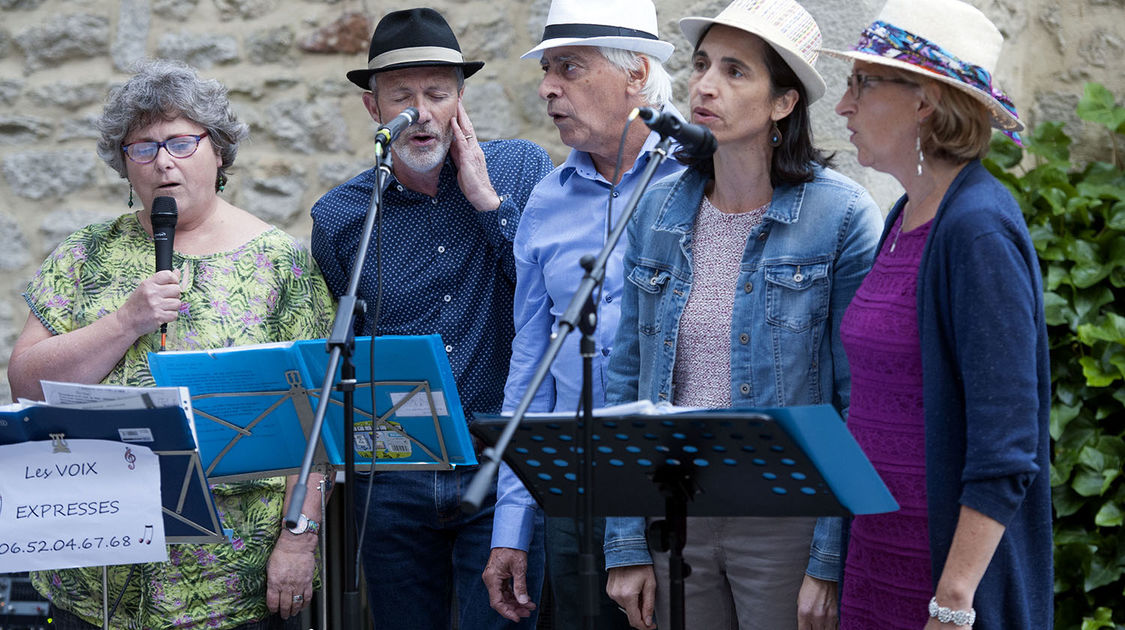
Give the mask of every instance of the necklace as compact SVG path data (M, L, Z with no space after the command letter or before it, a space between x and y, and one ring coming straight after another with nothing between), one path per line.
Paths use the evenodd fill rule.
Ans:
M897 229L890 248L889 251L893 253L897 245L897 242L902 232L902 221L900 220L897 226Z

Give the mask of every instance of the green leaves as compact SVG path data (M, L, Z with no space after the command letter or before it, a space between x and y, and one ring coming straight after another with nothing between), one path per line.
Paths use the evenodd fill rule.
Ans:
M1050 430L1052 442L1051 480L1055 522L1056 629L1065 630L1125 629L1125 612L1119 605L1125 586L1125 405L1125 175L1117 155L1118 134L1125 133L1125 109L1117 105L1114 96L1101 85L1088 84L1077 111L1081 119L1104 127L1112 140L1114 155L1079 168L1070 162L1070 140L1061 123L1045 122L1025 134L1025 150L998 134L993 138L986 166L1012 193L1022 208L1039 259L1044 281L1045 318L1050 341L1053 397Z
M1077 107L1077 113L1082 119L1092 122L1102 124L1115 133L1125 133L1125 108L1116 106L1113 94L1102 85L1094 83L1087 83L1084 90L1084 94Z

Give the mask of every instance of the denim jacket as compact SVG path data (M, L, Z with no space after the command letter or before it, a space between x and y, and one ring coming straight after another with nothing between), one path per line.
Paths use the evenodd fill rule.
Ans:
M776 188L763 222L750 233L742 259L731 323L731 407L770 407L829 403L846 417L850 392L850 374L839 334L839 321L873 260L883 221L874 201L862 187L834 171L817 167L813 182ZM692 229L708 178L693 168L680 175L659 181L644 195L629 226L629 245L624 258L625 283L620 322L609 367L607 405L646 399L656 402L673 401L673 375L679 320L692 287ZM644 522L638 518L609 518L605 531L606 568L651 563L644 534ZM838 518L820 518L810 552L809 575L828 580L839 579L842 521Z

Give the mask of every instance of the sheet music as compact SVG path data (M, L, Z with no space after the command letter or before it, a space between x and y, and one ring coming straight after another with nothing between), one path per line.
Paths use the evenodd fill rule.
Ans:
M31 405L47 405L59 407L98 410L130 410L152 408L179 407L184 410L195 444L199 443L190 395L187 387L140 387L92 384L83 384L42 380L41 385L45 400L41 402L30 402Z

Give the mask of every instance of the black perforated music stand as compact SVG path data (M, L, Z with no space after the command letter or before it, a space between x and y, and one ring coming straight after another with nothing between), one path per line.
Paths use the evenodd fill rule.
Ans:
M840 516L894 511L899 507L830 405L759 410L712 410L660 415L599 416L594 427L594 514L600 516L663 516L663 524L650 531L650 541L670 552L672 627L683 628L683 579L689 570L681 560L688 516ZM580 422L571 417L527 417L515 433L505 459L549 516L574 517L581 490L577 485L578 456L583 451L576 443ZM504 428L504 417L479 416L470 430L491 446Z

